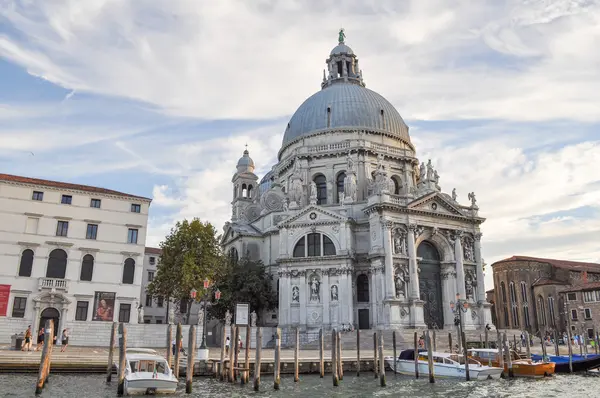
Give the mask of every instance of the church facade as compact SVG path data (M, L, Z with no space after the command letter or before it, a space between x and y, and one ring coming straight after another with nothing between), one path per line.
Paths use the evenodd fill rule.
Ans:
M320 90L301 105L287 124L277 163L260 181L254 173L255 166L247 149L239 160L232 180L233 194L231 221L225 224L222 244L226 253L235 258L245 255L268 265L277 282L279 305L276 321L280 328L296 327L308 331L338 327L351 324L362 329L379 328L450 328L455 324L452 306L458 298L468 301L468 311L463 315L466 330L492 324L490 306L485 297L480 225L486 220L480 216L474 193L468 193L468 203L459 203L455 189L450 195L441 191L440 176L431 161L419 161L406 124L396 109L382 96L366 88L357 56L345 43L345 36L341 30L338 43L327 59Z

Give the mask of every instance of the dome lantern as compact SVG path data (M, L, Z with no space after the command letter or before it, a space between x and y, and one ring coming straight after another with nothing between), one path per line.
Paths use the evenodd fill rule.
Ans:
M334 47L330 53L330 57L326 61L328 74L324 71L325 75L321 87L325 88L335 83L340 82L357 84L364 87L365 85L362 78L362 74L358 65L358 59L351 48L345 44L345 38L346 36L343 28L339 30L338 45Z
M247 146L246 144L246 149L244 150L243 155L238 161L237 166L237 172L240 173L248 172L253 173L255 168L254 161L249 156L249 151L247 150Z

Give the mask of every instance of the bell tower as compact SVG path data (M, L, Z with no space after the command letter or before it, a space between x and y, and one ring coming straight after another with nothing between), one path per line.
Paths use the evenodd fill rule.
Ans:
M246 145L243 155L238 161L236 168L237 169L232 179L233 188L232 211L232 221L244 221L246 220L244 212L247 206L253 202L258 196L258 178L254 173L255 168L253 160L249 156L249 152Z

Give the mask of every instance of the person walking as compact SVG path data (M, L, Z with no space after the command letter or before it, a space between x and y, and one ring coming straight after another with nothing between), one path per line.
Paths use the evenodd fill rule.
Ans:
M68 338L67 329L65 329L62 331L61 340L62 347L61 348L61 352L64 352L66 349L68 345Z
M39 332L37 338L37 343L35 351L37 351L43 347L44 341L44 328L42 327Z
M32 342L32 338L31 325L29 325L25 333L24 338L24 343L21 349L21 351L25 351L26 347L28 352L31 350Z

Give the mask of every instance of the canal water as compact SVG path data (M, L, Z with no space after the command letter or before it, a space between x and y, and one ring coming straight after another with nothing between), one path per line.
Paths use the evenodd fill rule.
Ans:
M381 388L372 373L365 373L359 377L345 376L339 387L333 388L331 376L320 379L318 375L308 375L301 377L300 383L294 383L293 378L282 376L280 391L273 391L273 377L262 378L261 392L255 393L250 385L243 387L217 381L213 379L201 378L194 382L194 393L190 395L185 394L183 381L175 397L307 397L311 398L324 397L408 397L412 398L427 397L477 398L482 397L544 397L591 397L598 396L598 377L583 375L557 375L551 378L536 380L521 379L477 381L469 382L447 379L437 380L435 384L429 384L427 378L416 380L403 376L387 375L387 387ZM106 384L102 374L88 375L60 375L51 375L49 382L41 397L73 398L92 397L104 398L116 397L116 383ZM34 397L36 376L31 374L1 374L0 379L0 397Z

